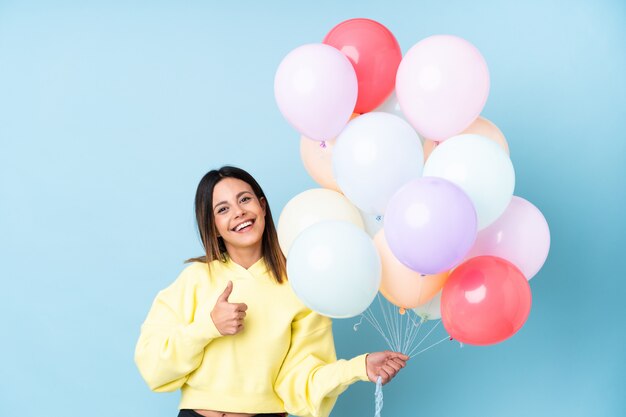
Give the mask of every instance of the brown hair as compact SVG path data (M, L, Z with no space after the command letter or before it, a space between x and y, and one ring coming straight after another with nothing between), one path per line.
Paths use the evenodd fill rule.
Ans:
M224 178L235 178L243 181L250 185L254 193L259 200L264 199L266 212L265 221L265 227L262 238L262 255L274 278L278 283L282 283L286 278L286 261L279 245L276 229L273 221L269 204L263 191L255 179L247 172L242 169L231 166L224 166L219 169L209 171L201 180L196 191L195 202L195 212L198 229L205 252L204 256L189 259L184 262L203 262L208 264L215 260L226 261L226 255L227 251L222 237L218 236L213 211L213 191L216 184Z

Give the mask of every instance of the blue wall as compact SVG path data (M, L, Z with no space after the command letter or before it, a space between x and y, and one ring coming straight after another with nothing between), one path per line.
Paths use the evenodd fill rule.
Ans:
M0 328L0 415L174 416L179 394L154 394L147 389L133 364L133 350L140 326L157 291L170 283L181 270L183 260L201 252L193 221L193 196L198 180L207 170L230 162L249 169L265 188L276 216L292 196L313 186L299 159L299 136L280 115L273 98L273 76L279 62L293 47L320 40L335 24L352 17L370 17L383 23L396 35L404 52L425 36L443 33L459 35L475 44L484 55L491 71L491 92L483 115L497 124L507 137L517 175L516 193L540 207L551 227L552 245L547 264L531 282L533 306L527 325L510 340L492 347L464 347L446 343L418 357L385 390L384 416L626 416L626 350L623 255L626 244L625 200L626 54L626 4L622 1L442 1L420 2L379 1L255 2L163 1L109 2L0 2ZM353 319L335 323L338 354L345 357L385 347L372 331L352 332ZM373 384L358 383L341 396L333 416L373 415Z

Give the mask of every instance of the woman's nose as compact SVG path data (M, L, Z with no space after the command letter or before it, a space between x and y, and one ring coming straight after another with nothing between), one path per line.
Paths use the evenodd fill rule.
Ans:
M237 218L238 217L245 215L246 212L245 211L243 207L239 205L237 205L235 210L235 214Z

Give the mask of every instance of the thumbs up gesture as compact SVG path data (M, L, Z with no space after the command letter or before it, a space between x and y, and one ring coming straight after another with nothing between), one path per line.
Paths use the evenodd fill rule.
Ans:
M230 303L228 299L233 289L233 285L232 281L229 281L224 291L219 297L211 313L211 318L219 332L223 335L233 335L242 331L243 327L243 321L246 315L247 305L243 303Z

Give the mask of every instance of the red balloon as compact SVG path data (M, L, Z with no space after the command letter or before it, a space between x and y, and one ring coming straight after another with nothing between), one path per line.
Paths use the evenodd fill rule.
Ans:
M529 315L531 304L531 293L529 284L520 270L507 260L492 256L479 256L468 260L457 267L451 274L443 289L441 303L442 322L451 337L461 342L474 345L486 345L498 343L510 337L520 329Z
M354 112L359 113L369 112L379 106L392 92L395 86L396 73L402 57L400 46L392 33L383 25L370 19L358 18L345 21L337 25L327 34L322 42L340 50L353 64L358 79L358 97Z

